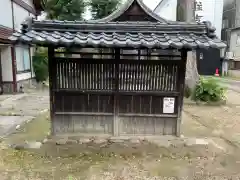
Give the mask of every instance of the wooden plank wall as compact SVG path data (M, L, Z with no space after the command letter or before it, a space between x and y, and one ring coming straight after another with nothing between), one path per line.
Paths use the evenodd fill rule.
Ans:
M182 56L172 54L160 56L159 54L148 57L143 57L134 58L141 53L133 54L123 54L118 48L112 53L105 53L101 50L101 54L72 52L70 56L63 53L55 53L51 60L51 81L50 86L51 90L53 129L54 134L69 133L96 133L120 135L130 134L135 135L161 135L176 134L177 130L177 121L179 117L179 106L182 100L180 97L183 88L180 84L185 72L182 73L184 61L181 60ZM170 114L163 114L163 97L175 97L175 106L174 113Z

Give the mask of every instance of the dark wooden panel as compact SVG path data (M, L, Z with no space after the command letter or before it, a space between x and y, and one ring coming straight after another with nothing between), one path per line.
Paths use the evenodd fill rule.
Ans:
M120 122L119 125L119 134L122 135L176 135L176 128L177 118L164 118L144 117L119 117Z
M66 93L56 92L55 95L55 107L56 107L55 111L58 112L92 112L109 113L113 113L113 96L111 95L88 94L84 93Z
M119 113L124 114L163 114L163 98L166 96L160 96L142 95L120 95L119 98L120 99L119 104ZM174 114L177 114L178 108L177 110L178 100L177 95L175 98L175 105ZM175 96L170 96L173 97Z
M112 120L113 116L100 116L82 115L55 115L52 124L54 131L55 134L70 133L84 133L95 134L99 133L106 134L111 134L112 132L112 125L113 127Z

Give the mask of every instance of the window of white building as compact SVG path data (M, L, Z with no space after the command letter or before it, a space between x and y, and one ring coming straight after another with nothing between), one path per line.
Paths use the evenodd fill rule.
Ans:
M27 47L17 47L16 50L16 56L17 68L17 72L19 73L23 72L30 71L31 67L30 69L30 61L29 48Z
M240 34L237 34L236 43L237 46L240 46Z

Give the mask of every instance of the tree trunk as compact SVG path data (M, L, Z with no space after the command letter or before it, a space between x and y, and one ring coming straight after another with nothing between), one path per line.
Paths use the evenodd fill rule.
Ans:
M195 87L198 82L200 77L198 73L197 64L196 52L194 49L193 51L189 51L187 55L186 75L185 82L186 86L190 88L191 89L195 88ZM192 0L178 0L177 7L177 19L178 21L193 22L195 18L194 9L194 1Z
M198 82L200 77L198 73L197 64L196 51L189 51L187 55L186 73L185 80L185 84L188 88L192 89L195 88L195 87Z

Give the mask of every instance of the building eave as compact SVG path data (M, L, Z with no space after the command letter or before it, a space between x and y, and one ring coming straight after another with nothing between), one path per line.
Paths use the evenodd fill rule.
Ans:
M154 8L153 12L156 12L157 9L161 7L159 6L161 6L166 2L169 0L161 0L158 5Z
M13 29L2 26L0 26L0 43L11 43L11 40L10 42L9 38L12 34L14 31Z

